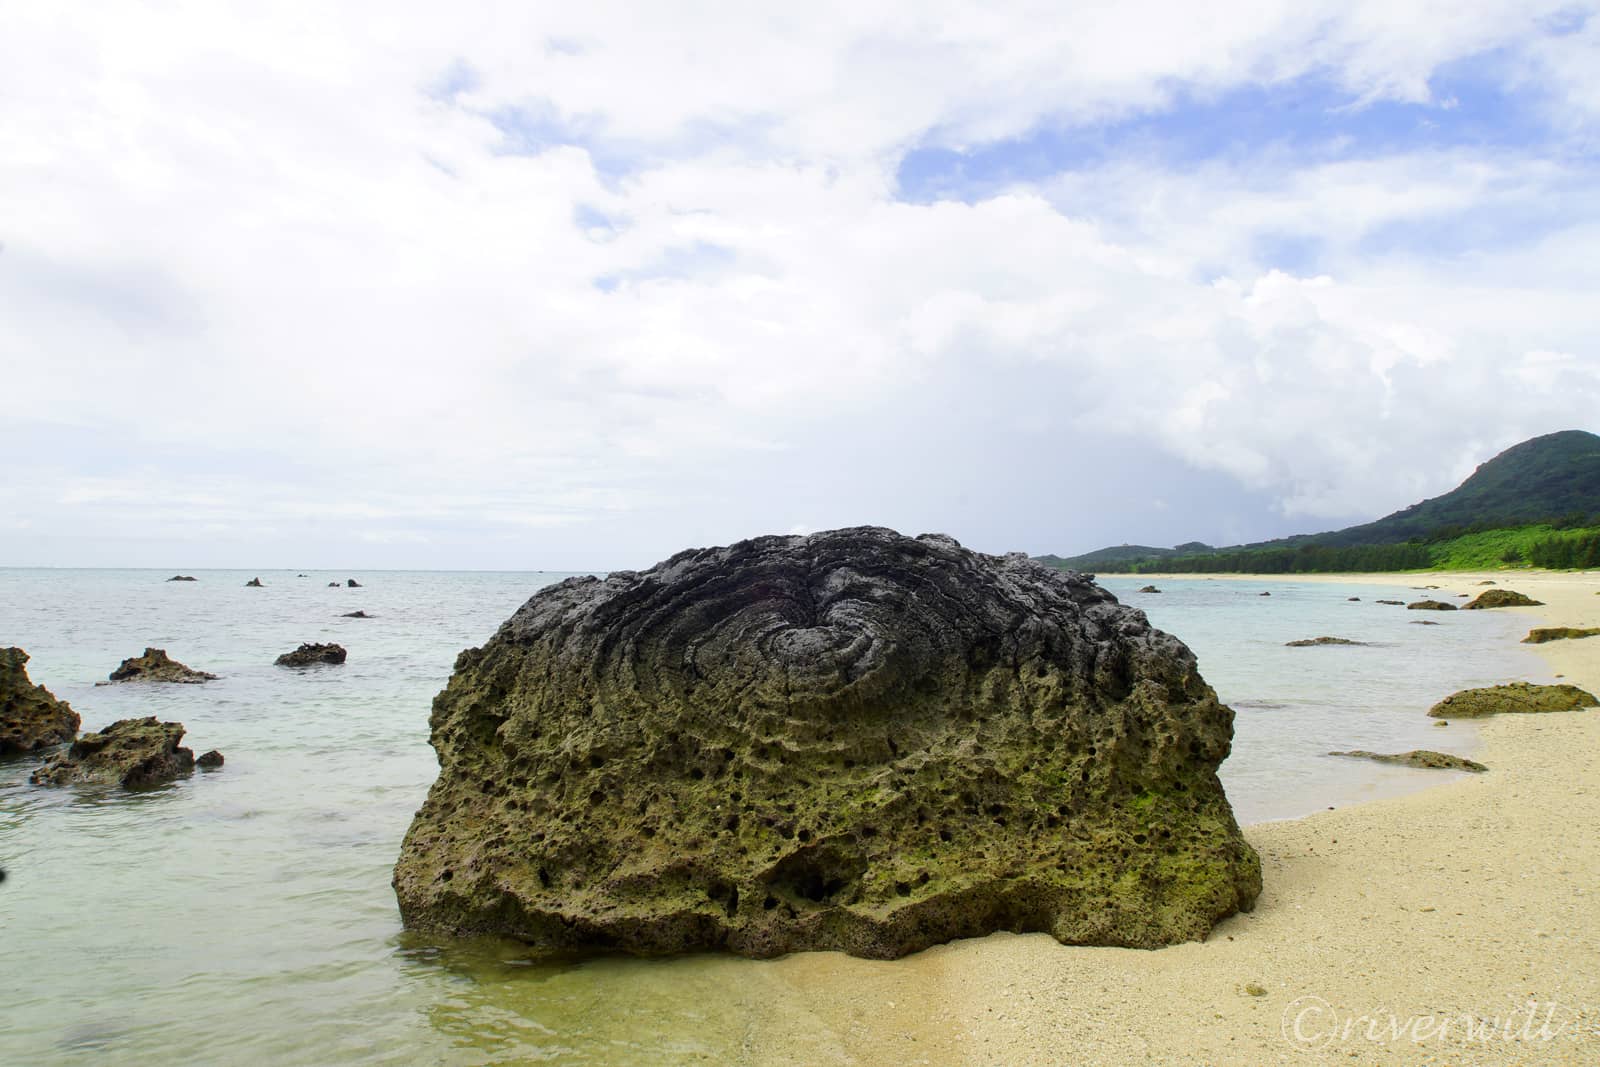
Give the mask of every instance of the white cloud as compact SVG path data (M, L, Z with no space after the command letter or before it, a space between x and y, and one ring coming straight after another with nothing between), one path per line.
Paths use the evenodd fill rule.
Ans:
M928 397L959 402L1016 373L1067 383L1052 408L989 412L996 434L1136 436L1275 498L1289 515L1344 517L1410 502L1495 446L1585 419L1596 403L1592 245L1600 213L1583 163L1460 148L1311 164L1274 154L1172 172L1131 157L971 204L896 201L895 164L916 143L968 144L1316 73L1361 99L1431 100L1429 77L1442 65L1495 47L1575 130L1592 120L1591 26L1551 39L1542 20L1566 5L1326 5L1248 2L1217 8L1128 3L1065 14L1058 4L825 5L786 15L755 5L461 5L445 17L425 5L11 5L0 23L0 362L32 422L109 434L128 455L61 459L16 505L36 527L94 524L162 533L180 513L248 531L253 516L284 530L322 515L369 525L366 541L436 543L431 523L543 530L564 551L669 551L672 536L726 539L749 521L789 526L795 486L764 474L811 448L839 481L884 477L862 454L870 441L922 433ZM1543 211L1538 238L1429 256L1376 246L1390 229ZM514 110L580 143L514 155L495 119ZM137 463L141 451L251 456L180 489L181 469ZM1314 277L1268 261L1260 243L1289 234L1323 249ZM942 471L909 471L884 493L928 498L950 487ZM1050 547L1020 502L1010 520L1015 544ZM606 539L562 532L611 523Z

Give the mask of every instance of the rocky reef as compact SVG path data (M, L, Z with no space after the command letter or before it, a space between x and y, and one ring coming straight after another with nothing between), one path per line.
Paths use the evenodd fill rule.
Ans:
M1500 713L1530 713L1572 711L1595 706L1600 703L1593 694L1573 685L1545 685L1517 682L1509 684L1463 690L1451 695L1433 706L1427 714L1436 718L1478 718Z
M1475 610L1508 607L1533 606L1542 606L1543 602L1535 600L1519 592L1506 589L1490 589L1480 594L1466 605L1462 606L1462 610Z
M1459 607L1450 603L1431 599L1406 604L1406 607L1410 610L1457 611Z
M1092 581L1026 559L979 555L938 534L909 539L886 529L858 528L683 552L647 571L570 579L535 594L482 648L463 651L430 719L441 772L406 836L393 878L403 918L412 929L509 935L544 953L730 951L759 958L810 949L889 959L947 940L1003 930L1048 932L1064 943L1151 947L1203 937L1220 918L1252 906L1260 888L1260 862L1240 833L1215 771L1230 749L1233 715L1199 675L1192 652Z
M120 785L125 788L141 788L161 784L192 772L195 762L192 750L178 745L186 730L181 723L160 722L154 717L118 720L99 732L85 734L73 743L66 753L51 760L33 773L30 779L35 785L58 786L84 784Z
M109 676L109 682L199 683L217 679L216 675L193 669L171 659L164 650L146 647L142 656L126 658Z
M346 662L347 652L342 646L335 644L303 643L294 651L279 655L275 661L276 666L293 667L304 667L316 665L338 665Z
M1414 750L1403 753L1383 754L1363 750L1329 752L1331 756L1359 758L1422 769L1437 769L1460 770L1480 773L1489 770L1486 765L1462 757L1430 750Z
M80 727L80 716L65 702L57 699L42 685L33 684L27 673L26 665L30 658L20 647L0 648L0 756L25 754L72 740Z
M1369 643L1345 638L1326 636L1320 636L1315 638L1300 639L1287 642L1285 647L1309 647L1333 645L1340 646L1365 646Z
M1550 627L1532 628L1528 635L1522 639L1522 643L1539 644L1557 640L1582 639L1600 635L1600 628Z

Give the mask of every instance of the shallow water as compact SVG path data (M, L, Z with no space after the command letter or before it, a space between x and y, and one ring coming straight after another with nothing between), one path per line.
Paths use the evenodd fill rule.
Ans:
M402 933L388 879L404 830L437 771L427 740L427 711L460 649L480 643L537 588L565 574L358 572L363 589L327 588L347 574L261 572L265 589L244 588L250 572L198 571L199 583L169 583L152 571L0 570L0 642L28 649L30 675L79 710L86 730L147 713L186 723L190 748L223 750L226 768L147 792L39 789L27 785L28 762L0 764L0 945L0 1063L586 1063L741 1062L758 1035L792 1030L815 1062L838 1054L827 1026L805 1017L784 974L772 965L713 956L665 962L602 960L574 966L528 965L507 942L435 944ZM1376 597L1413 598L1408 581L1377 587L1284 582L1170 581L1159 596L1133 592L1147 580L1108 578L1103 583L1192 645L1206 677L1238 712L1235 749L1222 774L1241 821L1284 817L1440 780L1436 774L1326 757L1328 749L1441 747L1469 755L1475 741L1469 725L1438 729L1422 714L1431 703L1461 686L1542 675L1541 663L1516 642L1524 621L1492 612L1433 616L1440 626L1410 626L1418 614L1371 603ZM94 687L113 666L150 645L223 678L202 686ZM302 642L335 640L351 650L346 666L294 672L272 666L273 656ZM1284 641L1327 634L1376 642L1372 648L1283 648ZM361 608L372 620L337 617Z

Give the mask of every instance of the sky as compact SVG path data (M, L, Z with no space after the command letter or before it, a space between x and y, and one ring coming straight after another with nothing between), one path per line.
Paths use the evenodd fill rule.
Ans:
M866 523L951 535L981 550L1075 553L1108 544L1236 543L1363 522L1450 488L1497 451L1536 434L1600 424L1600 3L1219 0L1215 3L511 3L167 3L0 4L0 566L642 568L684 547Z

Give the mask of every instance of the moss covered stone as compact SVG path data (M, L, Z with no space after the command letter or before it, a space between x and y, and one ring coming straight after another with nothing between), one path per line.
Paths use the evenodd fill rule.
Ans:
M1453 611L1459 610L1456 605L1446 602L1431 599L1427 599L1405 605L1410 610Z
M1463 610L1476 610L1509 607L1532 606L1542 606L1542 602L1533 599L1517 591L1504 589L1490 589L1480 594L1468 604L1463 606Z
M1422 769L1440 769L1482 772L1489 770L1486 765L1462 757L1430 750L1414 750L1402 753L1382 754L1364 750L1332 751L1328 755L1364 759Z
M97 733L85 734L73 743L64 755L58 756L34 772L30 779L34 784L56 786L83 784L119 785L131 789L158 785L192 772L195 762L192 751L178 744L186 731L181 723L162 722L152 717L118 720Z
M1518 682L1510 684L1464 690L1454 694L1433 706L1427 714L1436 718L1478 718L1500 713L1529 713L1570 711L1594 706L1598 703L1594 695L1574 685L1543 685Z
M1581 639L1600 635L1600 628L1547 627L1547 628L1533 628L1521 642L1536 644L1557 640L1576 639Z
M981 556L940 535L912 538L861 527L803 537L770 537L680 554L645 572L569 580L537 593L481 648L464 652L430 719L441 772L407 834L393 879L403 917L413 929L511 935L548 954L618 950L649 955L715 949L762 957L815 948L888 959L943 941L1000 930L1049 932L1063 942L1150 947L1203 937L1219 919L1252 905L1260 887L1259 861L1241 835L1215 772L1230 747L1232 714L1199 675L1192 652L1083 575L1060 572L1018 556Z
M27 674L26 665L30 657L22 648L11 647L0 650L0 756L26 754L72 740L77 734L81 719L67 703L56 698L44 686L34 684Z

